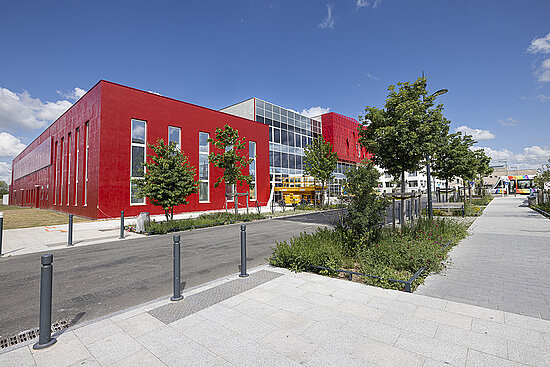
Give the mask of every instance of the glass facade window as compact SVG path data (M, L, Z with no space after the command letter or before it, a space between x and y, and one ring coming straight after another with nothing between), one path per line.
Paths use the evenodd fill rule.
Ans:
M177 127L169 126L168 129L168 144L174 143L178 150L181 151L181 128Z
M145 167L144 167L146 156L145 157L146 141L146 122L141 120L131 119L131 167L130 178L132 179L145 177ZM137 193L137 189L136 184L131 182L130 189L130 204L146 204L145 197L140 197Z
M256 142L250 141L249 142L249 158L253 160L249 163L249 175L252 176L252 183L250 186L250 200L256 200L256 190L257 186L256 177Z
M209 150L209 142L208 144L209 133L199 132L199 192L199 202L209 202L209 162L208 158Z
M64 138L61 138L60 149L60 177L59 198L59 205L62 205L63 199L63 195L64 189L63 191L64 185Z

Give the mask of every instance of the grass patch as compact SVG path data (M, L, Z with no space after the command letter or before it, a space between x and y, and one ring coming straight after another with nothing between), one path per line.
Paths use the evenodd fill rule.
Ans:
M354 280L377 286L402 290L404 286L400 283L388 281L388 279L407 280L422 267L427 267L424 272L413 285L414 288L423 282L424 278L431 273L437 273L444 269L449 250L466 236L469 223L451 219L436 219L432 221L422 218L417 223L414 228L406 227L400 232L385 228L380 237L375 243L367 247L362 247L351 256L346 256L344 239L338 230L326 229L319 229L312 234L303 233L289 240L277 243L272 255L268 260L271 265L288 268L295 271L305 271L308 265L322 266L340 270L351 270L384 278L380 279L354 277ZM336 276L335 272L323 270L318 273ZM450 246L444 246L450 242Z
M3 225L4 229L31 228L29 227L47 226L68 224L68 214L56 212L51 210L11 206L0 204L0 212L4 212L4 218ZM75 216L74 217L74 222L86 222L92 220Z

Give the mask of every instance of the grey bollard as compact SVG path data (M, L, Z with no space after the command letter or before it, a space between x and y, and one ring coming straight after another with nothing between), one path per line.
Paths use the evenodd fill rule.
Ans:
M124 211L121 211L121 217L120 230L120 234L119 238L122 239L124 239Z
M246 225L242 223L241 228L241 272L239 276L240 277L248 277L246 266Z
M2 254L2 250L3 232L3 212L0 212L0 257Z
M33 345L33 349L37 350L46 348L52 345L56 342L56 339L51 337L51 321L52 299L53 258L52 254L41 255L41 265L40 300L40 309L39 332L39 341Z
M68 233L68 246L73 246L73 215L71 214L69 214Z
M181 295L180 284L180 236L175 234L173 237L173 296L169 299L172 301L179 301L183 299L183 296Z

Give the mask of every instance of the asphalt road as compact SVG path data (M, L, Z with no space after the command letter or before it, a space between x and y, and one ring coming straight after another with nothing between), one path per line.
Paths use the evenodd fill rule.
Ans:
M172 234L50 251L54 256L54 270L52 320L68 319L76 323L95 318L171 294L172 290ZM181 232L182 270L182 287L193 287L239 271L240 257L240 224ZM39 307L40 256L43 252L0 259L0 339L38 326ZM330 224L338 212L334 211L247 223L247 248L248 268L264 264L276 242L285 240L303 231L312 232L317 228Z

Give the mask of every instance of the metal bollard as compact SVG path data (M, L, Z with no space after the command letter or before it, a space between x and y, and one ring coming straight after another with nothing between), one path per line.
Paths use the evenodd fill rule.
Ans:
M238 277L248 277L246 266L246 225L242 223L241 228L241 273Z
M169 299L172 301L179 301L183 299L183 296L181 295L180 282L180 235L174 235L173 238L173 296Z
M124 239L124 211L121 211L121 217L120 230L120 234L119 238L122 239Z
M41 255L41 265L40 300L40 309L39 332L39 341L33 345L33 349L37 350L46 348L52 345L56 342L56 339L51 337L51 320L52 298L53 258L52 254Z
M3 233L3 212L0 212L0 257L2 253L2 249Z
M68 234L68 246L73 246L73 215L71 214L69 214Z

